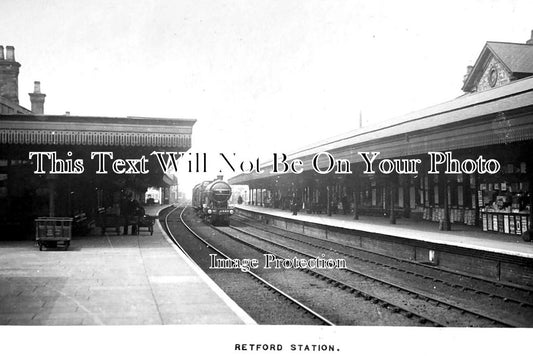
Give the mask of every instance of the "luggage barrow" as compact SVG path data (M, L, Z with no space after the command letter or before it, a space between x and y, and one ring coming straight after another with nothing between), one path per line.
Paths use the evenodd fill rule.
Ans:
M40 217L35 219L36 225L36 241L41 252L44 247L48 248L53 247L57 247L61 244L66 251L70 244L72 232L72 224L73 218L67 217Z
M150 235L153 235L153 227L155 219L155 217L153 216L146 215L139 217L137 224L137 235L139 235L140 229L143 228L147 228L147 229L150 233Z

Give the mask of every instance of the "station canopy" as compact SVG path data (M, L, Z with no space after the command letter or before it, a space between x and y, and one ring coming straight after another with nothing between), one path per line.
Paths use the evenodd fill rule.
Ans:
M533 78L529 77L479 93L466 94L453 100L408 114L367 128L362 128L312 144L287 155L289 160L297 158L303 160L303 171L312 171L312 157L321 152L328 152L337 159L346 159L351 163L363 162L358 152L380 152L379 159L405 157L422 154L432 151L445 151L524 141L533 139ZM263 173L241 174L228 180L232 184L246 184L259 179L267 179L273 176L270 172L271 162L267 162L261 167L265 168ZM327 156L317 161L319 167L326 167L328 163Z
M33 151L56 151L64 154L59 158L66 159L64 153L70 151L73 159L83 157L85 162L90 161L89 156L91 152L100 151L114 152L114 158L136 159L143 155L148 156L152 151L181 152L187 151L191 145L192 128L196 120L190 119L157 118L135 117L102 117L59 115L9 114L0 116L0 145L2 149L2 159L12 159L28 160L28 152ZM166 186L174 182L155 165L156 160L154 156L150 161L153 169L144 178L144 185Z

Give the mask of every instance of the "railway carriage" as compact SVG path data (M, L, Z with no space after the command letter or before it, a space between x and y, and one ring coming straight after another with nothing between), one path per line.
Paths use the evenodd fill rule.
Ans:
M204 219L205 221L214 225L229 225L230 217L234 212L233 208L228 205L228 202L231 196L232 191L230 185L219 176L216 180L210 181L205 181L197 185L193 189L192 200L192 204L198 215Z

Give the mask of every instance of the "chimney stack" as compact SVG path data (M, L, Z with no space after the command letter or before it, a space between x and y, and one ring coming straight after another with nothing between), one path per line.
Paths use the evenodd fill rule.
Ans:
M473 68L472 64L467 66L467 71L463 78L463 84L466 81Z
M41 93L40 81L35 81L34 84L34 91L33 93L29 93L31 104L31 111L35 114L41 115L44 114L44 103L46 95Z
M533 29L531 32L531 36L529 40L526 41L526 44L531 45L533 45Z
M7 46L6 49L6 60L14 62L15 60L14 47L12 46Z
M19 104L18 95L18 79L19 69L21 65L15 61L14 48L13 46L6 46L6 52L4 58L4 47L0 45L0 96L16 104Z
M223 175L217 175L217 180L223 180Z

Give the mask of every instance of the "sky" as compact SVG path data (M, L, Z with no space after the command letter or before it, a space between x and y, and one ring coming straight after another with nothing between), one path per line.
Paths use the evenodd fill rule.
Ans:
M356 1L328 0L136 1L1 0L0 5L0 45L14 45L16 60L22 64L19 77L20 105L30 108L28 93L33 91L33 82L38 79L46 96L45 113L99 116L139 116L196 119L191 152L205 152L211 155L236 153L237 158L271 157L274 152L289 153L297 148L358 128L360 112L366 126L446 101L461 95L462 80L468 65L473 64L487 41L526 42L533 29L533 2L519 0L473 1ZM179 173L180 188L187 192L195 183L215 175L215 170L206 175ZM233 172L226 170L222 174L229 178Z

